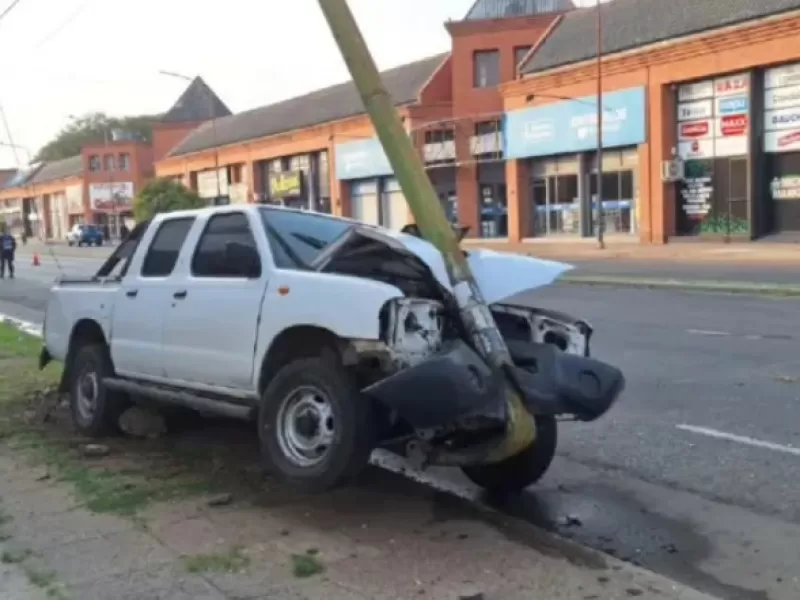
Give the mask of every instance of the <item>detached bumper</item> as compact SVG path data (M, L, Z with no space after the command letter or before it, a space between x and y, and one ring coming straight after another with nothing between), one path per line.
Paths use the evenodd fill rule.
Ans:
M429 429L454 425L464 429L486 429L505 426L508 418L508 409L498 381L481 357L462 341L456 341L421 363L403 370L365 389L364 393L375 398L397 413L415 429Z

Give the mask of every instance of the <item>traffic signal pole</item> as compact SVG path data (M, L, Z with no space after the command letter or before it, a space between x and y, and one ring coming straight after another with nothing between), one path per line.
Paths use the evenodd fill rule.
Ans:
M462 321L475 346L497 375L503 379L509 416L506 438L485 457L486 462L496 462L511 456L526 448L535 438L535 426L532 415L525 409L509 368L513 363L508 348L474 279L464 254L427 175L423 164L403 126L392 99L382 83L379 72L346 0L318 0L320 6L355 84L422 236L436 246L444 258Z

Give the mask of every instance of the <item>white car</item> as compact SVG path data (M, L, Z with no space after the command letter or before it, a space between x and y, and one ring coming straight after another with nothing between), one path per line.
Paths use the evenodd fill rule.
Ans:
M556 446L556 418L565 416L590 422L605 413L622 391L625 381L618 369L589 358L590 326L571 317L512 303L513 296L551 283L571 266L519 255L474 249L468 252L469 265L517 364L512 373L525 407L535 418L536 438L525 450L502 461L486 463L487 449L502 443L511 416L500 380L473 348L461 325L442 255L430 243L412 234L393 232L351 220L275 207L244 205L159 214L149 223L139 224L93 278L57 280L46 310L41 366L54 359L63 363L62 390L70 393L72 414L78 430L89 436L107 435L117 428L119 415L130 403L141 399L257 422L265 462L279 476L307 490L323 490L342 483L365 467L372 449L385 444L421 458L423 464L457 465L477 483L487 488L520 489L536 481L550 465Z

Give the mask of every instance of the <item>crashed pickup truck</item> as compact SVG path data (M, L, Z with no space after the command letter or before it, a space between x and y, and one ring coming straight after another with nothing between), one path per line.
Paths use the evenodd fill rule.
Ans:
M137 226L92 278L56 280L46 311L41 367L53 360L63 362L62 391L68 392L76 429L88 436L105 436L115 431L121 413L134 402L153 408L184 409L255 422L266 465L279 477L308 491L321 491L345 482L363 469L375 447L386 447L415 458L422 465L454 465L482 487L508 491L525 488L544 475L556 451L557 419L592 421L605 414L623 389L625 380L618 369L590 358L591 326L573 317L514 303L513 297L551 283L571 266L524 256L476 249L465 252L472 272L515 361L515 375L525 408L535 419L535 440L521 452L490 464L479 449L501 438L510 419L501 388L461 325L442 255L412 230L401 234L351 220L275 207L245 205L165 213Z

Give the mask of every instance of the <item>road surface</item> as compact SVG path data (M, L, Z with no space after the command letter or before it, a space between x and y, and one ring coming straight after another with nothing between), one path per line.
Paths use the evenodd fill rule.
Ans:
M499 508L587 544L729 600L795 600L800 597L800 427L800 317L800 301L673 291L629 290L569 285L550 287L524 300L584 317L596 326L593 353L623 367L629 381L625 396L610 414L595 424L562 424L558 459L544 480L522 498ZM0 281L0 312L41 321L49 281L60 271L52 257L44 256L42 267L21 266L17 281ZM61 258L62 271L89 274L97 266L93 260ZM455 470L438 470L430 476L477 495Z

